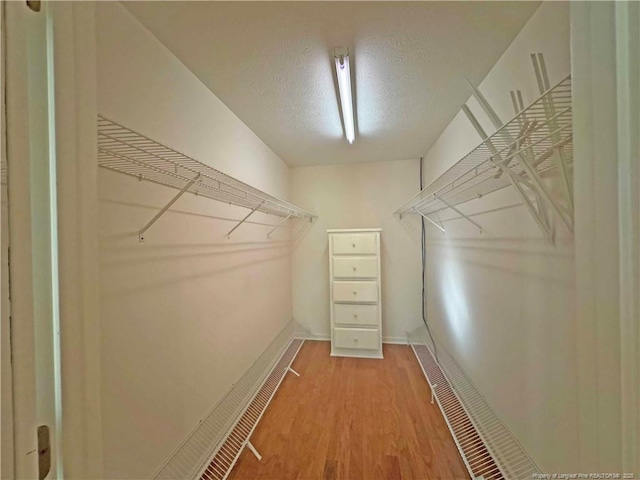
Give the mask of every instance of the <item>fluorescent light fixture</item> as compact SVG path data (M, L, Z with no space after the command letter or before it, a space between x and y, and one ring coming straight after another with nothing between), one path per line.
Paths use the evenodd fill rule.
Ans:
M350 145L355 141L355 132L353 108L350 71L348 50L344 47L339 47L335 49L335 58L336 72L339 90L345 134L347 140Z

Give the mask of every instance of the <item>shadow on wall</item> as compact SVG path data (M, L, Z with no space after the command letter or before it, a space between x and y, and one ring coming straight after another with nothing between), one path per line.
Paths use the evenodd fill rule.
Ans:
M139 230L160 208L139 200L104 199L100 201L103 223L100 237L101 265L101 296L106 300L135 295L156 290L167 292L171 289L199 288L203 285L218 285L221 281L240 295L251 292L261 282L270 283L270 275L286 275L290 265L291 241L291 226L287 224L267 238L268 233L283 220L272 215L258 214L247 220L229 239L226 233L247 214L244 209L194 197L183 199L183 210L169 210L150 228L144 244L137 239Z
M140 264L178 258L197 257L202 257L214 255L231 255L248 254L260 252L265 252L288 247L288 242L275 242L270 245L248 242L243 242L226 245L220 244L204 244L200 245L188 244L170 244L140 247L132 246L125 246L106 248L102 250L110 254L109 259L100 263L104 266L126 265L133 262Z
M155 213L157 213L160 208L156 205L144 204L106 199L99 199L99 203L109 204L142 209L148 209L151 213L150 219ZM241 220L237 218L224 217L183 210L174 209L173 208L167 211L167 213L171 212L171 213L212 219L231 222L235 223ZM271 223L259 222L249 219L245 223L249 224L266 226L270 227L274 227L278 224ZM291 228L288 226L283 226L279 228Z
M455 214L450 216L444 216L440 219L440 223L445 227L446 232L437 231L428 221L425 224L427 236L434 238L441 237L450 239L469 238L468 235L461 236L456 234L456 229L447 229L447 224L458 221L465 222L464 218ZM398 216L394 217L396 221L400 223L415 243L419 245L421 241L421 216L417 214L407 214L400 220ZM524 207L524 203L517 203L491 209L486 209L473 213L468 213L467 216L482 225L482 217L488 215ZM490 227L488 228L483 225L482 238L491 237L494 233ZM472 239L478 237L477 230L474 230ZM496 235L493 235L494 238L500 238Z
M428 242L429 254L432 260L439 258L446 259L450 262L489 269L513 275L522 276L547 282L557 282L570 287L574 281L572 266L573 262L573 251L569 249L557 249L550 245L543 239L502 238L500 239L473 239L436 241L432 240Z
M277 226L276 233L272 233L272 237L277 236L279 232L292 231L294 225L303 221L304 219L297 220L293 225L281 225L281 217L274 217L277 222L261 222L254 219L247 219L242 223L246 226L257 226L268 227L264 229L264 237L257 234L256 238L262 238L264 242L255 242L258 243L274 243L272 239L267 237L267 234ZM177 215L215 220L225 222L232 226L241 221L241 218L236 218L224 216L220 216L185 210L178 210L173 208L164 213L168 216ZM149 211L149 220L159 211L160 207L153 205L105 199L100 199L101 204L130 208L140 209ZM112 241L125 240L138 237L139 229L134 232L121 232L117 234L102 236L102 240ZM225 234L213 240L228 240ZM267 214L262 216L267 218ZM158 222L162 221L161 217Z
M457 208L471 220L450 209L445 209L431 217L445 228L444 233L425 220L427 247L427 264L439 257L449 257L449 263L467 264L508 273L558 282L569 285L572 281L573 245L573 236L554 214L552 218L553 244L545 239L525 206L512 188L504 188L485 196L480 200L474 200L460 204ZM406 214L402 220L395 218L418 246L421 242L421 216L417 214ZM482 227L481 233L473 221Z
M259 256L254 254L247 258L244 254L241 260L221 263L216 268L204 270L194 274L193 272L202 268L202 257L209 257L219 255L223 255L228 258L230 252L185 253L186 249L176 252L174 248L172 256L159 255L142 259L137 258L126 261L108 262L102 265L104 276L108 276L110 267L117 267L119 276L124 274L125 278L118 282L110 282L106 283L102 294L104 299L136 295L144 291L149 291L159 288L174 286L182 283L199 281L236 270L240 270L289 257L288 246L259 249L267 253ZM135 272L139 270L144 263L148 271L148 275L135 275L127 276L126 271ZM282 253L274 255L273 249L281 251L287 249ZM243 250L235 253L246 254L248 250ZM123 272L122 265L126 265ZM210 261L207 265L211 265Z
M402 221L398 216L394 215L394 220L400 224L408 234L410 237L418 246L421 245L421 217L418 215L407 215L402 218Z
M296 221L291 227L291 244L292 250L296 250L301 243L306 233L311 229L314 224L314 222L304 218L303 218Z

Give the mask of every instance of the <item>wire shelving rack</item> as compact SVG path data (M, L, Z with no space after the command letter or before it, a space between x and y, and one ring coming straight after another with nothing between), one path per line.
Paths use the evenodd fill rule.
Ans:
M271 195L154 140L102 116L98 115L97 124L98 148L98 163L100 167L178 190L178 193L140 233L140 240L144 239L144 231L184 193L189 193L251 210L249 214L229 232L229 235L252 214L256 211L285 218L277 227L290 218L307 218L311 220L317 217L290 203Z
M573 220L571 172L573 162L571 85L571 77L567 76L555 86L547 90L527 108L518 108L518 103L523 104L520 95L512 92L513 105L519 113L490 136L486 136L468 108L464 105L463 110L484 139L480 144L422 190L395 212L401 217L408 214L420 214L444 231L436 216L440 212L451 208L470 221L456 206L484 196L513 184L532 209L532 213L544 215L539 209L546 200L558 213L571 230ZM566 198L565 202L560 202L552 196L542 180L549 171L556 168L561 169ZM487 101L480 97L481 103ZM496 114L490 109L489 114Z

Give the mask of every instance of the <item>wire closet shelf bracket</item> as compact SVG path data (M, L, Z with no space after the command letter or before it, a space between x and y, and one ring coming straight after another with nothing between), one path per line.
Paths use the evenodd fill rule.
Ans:
M97 123L98 149L98 163L100 167L179 190L176 194L139 232L139 240L144 241L145 231L181 197L185 192L248 209L249 213L227 233L228 237L256 211L282 218L267 235L268 237L290 218L307 218L312 222L315 216L296 206L264 192L177 151L98 114Z
M523 108L520 91L511 92L514 109L518 112L514 118L502 126L496 124L497 116L481 93L474 88L474 95L485 112L498 130L488 137L466 105L462 109L484 141L396 211L400 219L409 214L421 215L440 230L445 231L438 214L449 208L481 230L481 226L459 210L457 206L509 186L513 186L547 238L551 240L552 228L547 209L552 208L569 230L573 231L573 196L572 175L573 153L572 132L571 77L567 76L555 86L549 88L543 58L533 62L539 61L543 69L536 68L540 89L544 93L527 108ZM553 194L544 178L554 169L560 169L562 195Z

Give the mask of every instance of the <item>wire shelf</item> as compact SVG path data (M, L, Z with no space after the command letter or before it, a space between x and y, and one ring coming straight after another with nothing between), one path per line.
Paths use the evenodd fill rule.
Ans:
M255 413L258 407L261 415L264 411L303 343L306 332L292 319L280 332L246 372L234 384L154 474L151 478L155 480L196 479L210 479L221 480L227 476L251 435L260 418Z
M517 439L495 413L483 395L478 390L462 368L437 338L430 336L424 326L420 326L409 335L409 341L420 364L431 389L433 397L437 402L470 474L471 478L479 478L500 480L505 479L513 480L528 479L541 471ZM437 357L432 353L437 350Z
M214 200L281 217L304 218L315 218L315 216L287 202L268 194L181 153L102 116L98 115L97 125L98 141L98 163L100 167L173 188Z
M518 178L526 180L530 177L518 159L524 156L539 176L559 166L556 156L562 155L564 163L571 168L573 156L572 131L572 110L571 106L572 92L571 76L567 76L559 83L547 91L528 107L523 110L421 191L394 213L401 215L412 213L427 215L435 214L442 210L482 197L510 185L509 175L503 171L507 169Z

